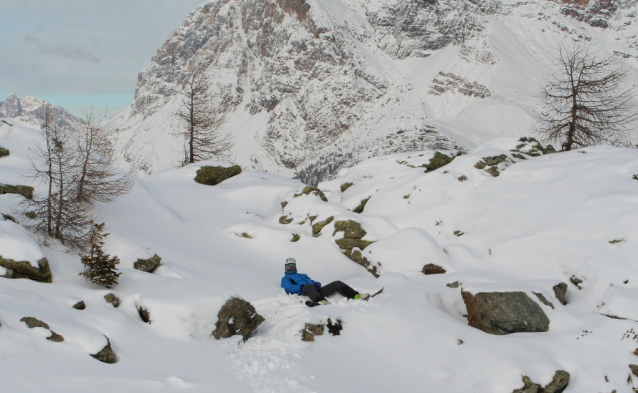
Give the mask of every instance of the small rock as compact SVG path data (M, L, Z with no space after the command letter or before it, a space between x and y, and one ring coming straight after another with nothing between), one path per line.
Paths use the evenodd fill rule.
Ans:
M46 323L33 317L22 317L20 321L25 323L30 329L40 327L47 329L49 329L49 325Z
M140 305L138 308L138 313L141 318L143 322L150 324L151 324L150 312L147 309Z
M307 342L315 342L315 336L319 336L324 334L324 324L317 324L305 323L305 327L301 331L301 340Z
M529 377L523 375L522 379L525 386L521 389L516 389L511 393L541 393L542 389L541 385L533 383Z
M73 305L74 310L75 309L79 310L83 310L87 307L86 306L84 302L85 301L80 301Z
M16 219L11 215L3 213L2 212L3 219L7 221L11 221L15 223L17 223Z
M474 167L478 169L483 169L488 165L483 161L481 160L476 163Z
M498 177L500 174L496 166L492 166L484 171L490 174L494 177Z
M584 283L583 282L582 280L574 275L570 277L570 280L579 290L582 289L579 285L580 284Z
M543 393L559 393L563 392L568 385L570 380L570 375L568 372L561 370L557 370L552 380L549 384L544 387Z
M237 165L228 168L219 166L202 166L196 173L195 181L200 184L209 185L213 186L218 184L225 180L240 174L241 172L241 167Z
M466 177L468 176L462 175L456 179L460 182L463 182L469 179Z
M293 221L293 218L288 218L288 216L284 216L282 215L279 219L279 223L284 225L289 224Z
M119 298L114 295L116 294L110 293L104 296L104 297L107 303L109 303L113 305L113 307L118 307L120 302Z
M327 322L327 327L330 334L334 336L339 335L340 335L340 332L343 328L342 321L338 319L334 322L329 318Z
M422 270L423 274L427 275L440 274L445 274L446 270L440 266L433 264L430 263L425 265Z
M249 302L237 297L233 297L223 305L218 314L218 321L216 322L215 329L212 334L216 339L227 338L237 334L241 335L246 341L257 328L265 319L257 313L255 309Z
M102 350L95 354L91 354L92 357L100 361L105 363L112 364L117 362L117 358L111 346L110 340L106 336L107 344Z
M299 234L293 233L292 236L291 242L298 242L296 241L300 240L300 236Z
M539 300L540 301L545 305L551 307L553 310L554 308L553 304L546 299L543 294L535 292L531 292L535 294Z
M162 258L156 254L154 256L148 259L138 259L134 264L134 268L141 271L152 273L156 268L160 266Z
M549 328L549 320L539 305L529 298L525 292L496 292L472 294L468 292L462 291L462 296L466 306L469 325L490 334L502 335L520 332L546 332Z
M554 292L556 297L562 305L566 305L567 304L566 299L566 294L568 287L566 283L562 282L553 287Z
M51 336L47 337L46 339L53 342L62 342L64 341L64 337L52 331L51 332Z
M462 282L456 281L451 283L446 284L447 287L455 289L460 287L461 283Z
M632 364L630 364L629 367L633 375L638 377L638 365Z

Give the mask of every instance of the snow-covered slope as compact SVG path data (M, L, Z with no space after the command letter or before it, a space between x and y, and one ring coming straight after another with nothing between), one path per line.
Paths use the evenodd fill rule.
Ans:
M569 46L576 42L591 43L602 55L619 54L632 68L637 65L635 2L592 2L587 6L548 1L523 2L511 0L465 1L361 0L300 0L209 1L193 12L169 38L146 69L140 73L134 104L111 120L119 150L139 173L148 173L177 164L183 157L178 121L174 116L188 73L195 62L211 61L209 72L219 90L229 93L232 101L229 117L223 129L235 138L234 157L243 167L298 177L310 184L328 177L339 169L371 156L433 148L473 148L479 142L502 136L514 136L528 131L539 108L535 94L553 69L549 67L561 44Z
M536 157L525 155L534 144L506 138L485 142L436 171L423 173L434 151L415 152L375 158L340 172L336 179L320 184L328 202L313 193L302 194L303 183L276 175L248 170L214 187L194 183L193 176L204 163L158 172L137 181L130 194L98 209L108 226L107 252L122 258L120 283L112 289L96 288L77 275L83 270L78 256L53 243L46 247L25 240L16 229L3 230L0 255L22 248L21 258L47 257L53 273L53 284L0 278L0 346L2 391L190 392L388 392L397 390L439 392L509 392L522 386L522 374L545 386L557 370L569 371L571 380L566 392L630 392L634 382L627 383L629 364L637 363L636 319L638 212L638 151L601 146ZM538 303L551 322L548 332L493 336L468 326L460 288L467 291L520 291L541 293L555 308ZM299 297L285 295L279 285L286 257L296 257L299 270L324 283L340 279L362 291L386 290L370 302L348 301L335 294L329 306L307 308ZM246 343L239 336L217 341L210 336L223 301L234 294L245 298L266 320ZM38 139L35 130L2 124L0 144L13 154L0 159L0 183L25 182L18 175L28 170L29 147ZM342 220L357 220L367 233L362 239L375 242L362 253L379 271L379 279L344 255L335 242L344 235L333 227ZM311 343L301 342L299 333L305 324L328 320L342 320L341 336L323 335ZM0 195L2 213L13 215L20 224L30 223L20 212L18 195ZM152 274L134 270L133 261L159 254L163 264ZM27 316L45 321L65 342L48 342L49 328L28 329L20 319ZM107 365L89 357L105 345L108 336L119 362ZM498 166L499 177L475 167L478 161L503 154L509 158ZM560 305L551 288L559 282L569 283L566 306ZM448 273L425 276L419 271L427 263L439 263ZM118 309L105 302L103 296L112 292L122 301ZM151 324L143 323L136 309L141 305L150 311ZM311 226L329 217L335 218L318 232ZM361 214L352 211L365 198L370 198ZM581 290L569 282L572 275L582 279ZM71 308L83 299L86 311ZM36 184L36 197L44 192L44 186ZM282 215L293 221L282 225ZM445 286L458 280L459 288ZM353 184L341 193L344 183Z

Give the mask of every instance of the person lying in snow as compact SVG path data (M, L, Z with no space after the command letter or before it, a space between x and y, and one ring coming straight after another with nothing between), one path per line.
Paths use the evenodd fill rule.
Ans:
M370 296L368 293L360 293L341 281L335 281L325 286L318 282L313 280L306 275L297 273L296 266L296 262L294 258L287 258L285 266L285 274L281 281L281 287L285 289L286 293L301 295L309 297L312 302L326 305L330 303L324 298L337 292L348 299L365 300Z

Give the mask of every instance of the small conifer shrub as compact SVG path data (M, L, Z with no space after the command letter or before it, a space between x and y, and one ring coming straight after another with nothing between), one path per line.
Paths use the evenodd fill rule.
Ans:
M87 255L81 254L81 261L84 266L84 272L80 273L94 284L109 287L116 284L121 273L117 272L117 265L121 262L117 256L112 257L104 252L102 248L104 244L104 239L109 235L104 232L105 223L92 223L89 241L90 249Z

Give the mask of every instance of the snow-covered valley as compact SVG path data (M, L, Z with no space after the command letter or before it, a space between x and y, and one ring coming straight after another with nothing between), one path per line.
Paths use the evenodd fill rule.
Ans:
M638 278L638 150L598 146L542 156L533 141L521 142L518 137L495 139L481 144L441 168L424 173L435 151L414 152L373 158L343 171L333 180L319 184L327 201L295 179L248 170L213 187L193 181L199 167L228 163L203 162L138 178L131 192L109 204L98 205L97 210L107 225L106 251L121 258L119 284L110 289L97 287L78 275L83 270L78 254L52 241L45 245L26 228L32 221L23 214L22 195L0 194L0 211L16 220L0 222L0 255L33 263L46 256L54 282L0 278L0 386L4 392L44 391L49 392L388 392L399 391L508 393L521 388L523 375L545 387L559 369L571 375L566 392L631 392L635 385L629 364L637 364ZM469 326L462 293L524 292L549 319L549 331L493 335ZM286 295L279 285L287 257L295 257L300 271L325 284L340 279L362 292L385 291L368 302L349 300L334 294L328 306L306 308L300 296ZM0 145L11 152L0 160L0 183L34 185L36 197L44 195L45 185L26 180L39 132L12 118L13 127L0 122ZM218 340L211 337L221 305L233 295L248 300L265 320L246 342L239 336ZM348 234L335 226L355 220L366 233L355 240L373 242L360 252L368 269L345 256L338 241ZM313 343L300 341L305 323L326 323L328 319L342 322L341 335L318 335ZM156 254L162 257L161 265L152 273L136 270L133 263ZM112 365L91 358L107 344L107 337L118 360ZM426 275L421 271L426 263L441 266L447 273ZM562 305L552 287L567 283L566 305ZM50 327L28 329L23 317L38 318ZM150 324L144 322L137 311L142 305L150 314ZM120 301L116 308L103 297L112 292ZM52 331L64 338L62 342L47 341ZM71 307L84 300L86 310ZM353 212L368 198L361 213ZM456 151L440 151L452 157Z

